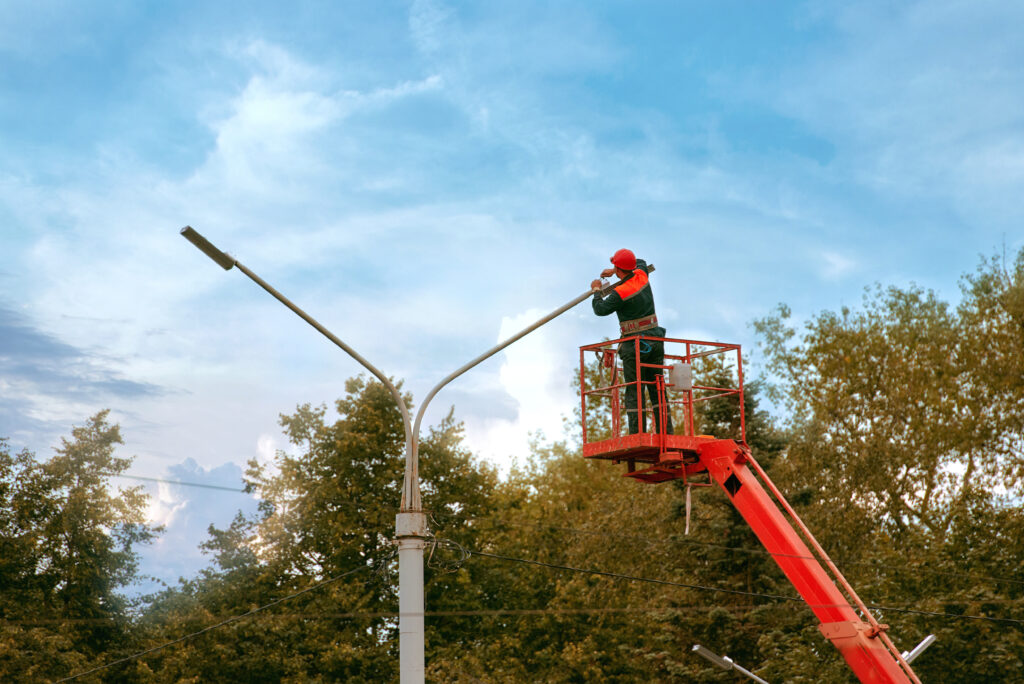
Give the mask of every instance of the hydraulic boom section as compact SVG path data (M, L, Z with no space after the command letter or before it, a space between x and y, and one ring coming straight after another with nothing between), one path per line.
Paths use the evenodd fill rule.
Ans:
M580 378L585 457L628 464L625 477L651 483L680 479L690 486L719 485L819 621L822 635L835 645L861 683L921 683L886 633L888 626L878 623L790 505L753 458L745 440L742 362L739 345L661 338L632 337L581 347ZM736 440L695 434L695 405L721 397L733 397L739 402ZM665 345L665 363L644 374L638 366L635 378L624 378L615 357L618 344L638 345L646 339L660 339ZM622 414L632 411L651 414L661 412L660 420L633 420L641 430L635 434L623 434ZM695 384L692 373L694 361L719 369L714 384ZM675 416L675 435L658 432L654 425L666 426L665 415L671 410ZM600 363L588 369L585 354L595 352ZM729 382L722 382L724 370L732 368L735 374ZM623 402L626 386L635 383L629 402ZM656 399L645 405L644 396L653 394L645 386L653 386Z

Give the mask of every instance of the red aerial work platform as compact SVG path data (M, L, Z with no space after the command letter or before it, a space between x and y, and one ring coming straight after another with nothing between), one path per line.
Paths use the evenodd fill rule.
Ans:
M741 349L739 345L667 338L633 337L587 345L580 348L580 378L584 457L628 464L624 477L652 483L679 479L694 487L718 484L819 620L821 634L835 645L860 681L867 683L921 683L886 633L888 626L878 623L790 505L754 459L746 443ZM623 397L626 386L616 354L619 343L638 345L647 340L661 340L665 346L664 365L639 364L635 384L636 405L626 406ZM695 406L720 397L735 397L740 415L736 433L729 438L695 434ZM644 404L645 385L655 387L661 414L658 426L666 426L665 414L671 411L676 418L675 435L655 430L623 435L623 413L634 412L650 415L656 408ZM732 369L735 374L726 387L694 384L694 362ZM596 383L588 379L586 355L597 355ZM654 370L644 381L643 367ZM642 421L637 424L655 426L655 420Z

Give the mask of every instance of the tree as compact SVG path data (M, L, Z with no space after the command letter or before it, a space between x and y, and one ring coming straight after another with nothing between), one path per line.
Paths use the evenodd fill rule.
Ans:
M1024 249L1020 249L1012 268L1006 268L1004 257L994 256L982 261L975 273L964 275L961 284L964 296L958 308L958 314L969 344L963 345L963 365L970 370L970 381L963 389L976 402L985 408L985 444L999 461L998 470L1012 484L1019 484L1024 474L1024 403L1020 400L1024 393ZM986 483L977 483L983 488Z
M108 411L102 411L91 418L86 426L73 428L71 440L63 439L53 458L41 463L27 449L12 455L7 442L0 440L0 608L4 621L0 650L0 675L7 681L38 681L43 678L67 675L118 646L127 638L129 619L126 600L116 591L137 580L137 546L149 542L158 531L145 523L146 497L141 487L112 490L109 479L127 470L132 459L114 456L115 445L123 443L118 426L107 423Z
M802 492L802 514L867 602L935 611L1011 618L1020 604L1020 563L1001 560L1024 555L1019 532L1024 414L1024 250L1010 272L995 258L984 260L976 273L962 279L963 300L955 308L919 286L868 289L861 310L823 311L810 319L800 336L790 325L786 306L756 324L790 416L792 440L777 472L783 488ZM915 667L926 680L931 675L946 682L994 681L1019 671L1024 655L1016 633L982 624L892 614L884 617L907 647L930 631L943 633L951 644L945 660L938 645ZM987 644L952 658L967 634L988 630Z
M296 452L279 452L272 466L250 462L246 485L263 497L262 514L256 521L239 518L226 530L213 529L205 546L217 563L198 578L160 596L147 616L151 644L183 635L351 570L360 571L288 601L279 608L220 628L150 660L150 666L161 681L196 675L200 680L377 682L397 679L397 606L392 539L404 467L404 426L392 395L382 384L357 377L346 382L346 394L336 402L337 419L329 421L326 407L303 405L280 420ZM498 484L495 470L477 462L461 443L461 427L450 414L420 442L420 469L424 508L432 513L436 535L471 546L477 533L472 518L494 509ZM426 601L432 610L485 604L501 589L468 566L457 574L426 568ZM447 651L466 648L476 637L458 618L428 620L428 661L443 660ZM439 558L447 549L438 548L432 557Z
M868 603L940 614L875 611L903 649L933 631L941 641L915 664L922 678L953 682L1011 680L1023 666L1020 631L990 622L954 622L943 614L1013 618L1022 606L1024 517L1019 507L1022 359L1024 354L1023 256L1010 272L993 259L964 281L964 300L955 308L920 288L877 288L867 294L863 310L821 313L797 336L784 309L757 323L791 418L783 431L758 407L763 385L749 382L744 395L747 439L753 452ZM426 586L428 611L450 612L427 617L427 677L438 682L726 681L729 676L689 654L690 644L701 642L775 682L851 681L852 675L804 605L763 596L796 594L727 500L716 488L696 491L692 534L682 534L685 491L677 484L653 486L621 479L621 466L584 460L573 440L535 446L533 461L502 483L463 448L459 424L451 414L426 437L421 450L424 498L434 532ZM156 602L146 624L151 645L199 629L355 568L362 570L245 621L232 623L147 661L157 681L228 679L255 681L384 681L396 678L396 603L389 543L399 495L404 434L394 401L379 383L351 380L332 420L324 407L303 406L281 421L297 450L279 454L272 468L252 464L247 480L265 499L262 517L215 530L206 544L217 565ZM724 396L699 404L696 432L723 437L738 436L739 397ZM459 553L460 549L693 585L703 589L640 582ZM731 368L708 360L698 365L702 383L723 388L733 382ZM611 424L598 402L587 405L591 440L608 434Z
M503 681L600 682L649 680L660 681L719 681L721 674L688 652L695 640L721 646L752 668L764 660L757 646L759 633L767 627L809 626L818 638L809 614L763 605L751 610L749 598L539 567L473 557L467 565L477 563L502 577L511 609L535 610L541 613L506 617L497 629L479 629L479 650L454 661L462 674L442 681ZM683 535L684 489L668 484L654 486L622 479L622 466L581 458L579 444L559 442L548 446L534 445L534 459L526 470L512 473L508 484L527 494L521 504L494 515L485 551L539 562L707 586L775 593L786 583L722 493L712 490L698 490L693 534ZM765 413L758 409L756 385L746 396L748 429L755 454L771 463L784 444ZM739 422L738 403L726 397L703 404L696 427L703 434L725 428L731 437ZM599 439L611 430L606 407L588 402L588 438ZM728 386L727 368L711 363L702 367L707 385ZM588 387L599 386L601 369L599 360L586 367Z

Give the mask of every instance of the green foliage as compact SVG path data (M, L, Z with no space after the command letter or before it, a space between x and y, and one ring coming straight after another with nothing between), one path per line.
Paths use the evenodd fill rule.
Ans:
M453 652L442 662L433 661L431 672L448 674L437 681L539 681L564 682L673 681L723 681L724 674L688 652L696 640L720 648L753 668L764 660L757 637L765 627L793 626L797 629L809 623L810 613L788 604L779 605L709 590L696 590L538 567L479 557L468 561L499 577L506 589L507 608L542 612L481 621L476 632L480 644L474 652ZM489 527L487 551L540 562L733 590L790 593L783 578L718 489L696 489L692 535L684 536L684 489L670 485L653 486L622 479L622 467L599 461L585 461L569 443L546 446L535 445L535 457L526 470L513 473L508 482L509 491L520 491L521 501L481 522ZM785 442L758 406L756 386L747 396L748 426L756 436L751 447L768 463L776 458ZM724 398L699 414L698 431L706 434L717 426L738 426L738 402ZM589 368L588 385L593 386L599 368ZM597 425L604 417L596 408L592 416ZM733 545L749 552L736 552L722 547ZM823 671L816 661L808 673Z
M969 312L978 308L969 290L960 314L932 294L913 287L878 289L867 295L864 311L823 312L807 324L806 332L797 344L786 344L794 331L783 328L788 314L783 308L775 317L758 323L773 370L780 374L794 419L795 437L789 456L800 477L816 488L823 503L854 501L866 518L882 518L895 535L920 525L939 535L949 528L952 513L974 492L1018 485L1020 474L1020 430L1024 425L1020 402L1024 380L989 382L991 356L1006 353L990 342L992 325L971 323ZM1017 339L1018 357L1024 349Z
M792 440L773 476L784 490L802 492L801 514L840 565L863 599L871 603L939 612L1019 618L1021 612L1021 472L1024 422L1024 250L1009 271L998 258L989 259L962 281L963 299L955 308L919 287L877 287L866 292L863 309L820 313L807 322L801 335L790 324L786 306L756 324L778 383L778 396L790 411ZM923 679L948 682L1011 681L1018 675L1024 654L1018 630L1012 627L895 613L883 616L899 644L907 649L930 632L940 639L914 666Z
M108 480L128 469L132 459L114 457L115 446L122 443L118 426L107 423L107 410L92 417L86 426L73 428L71 440L64 439L53 457L42 463L28 450L12 455L6 441L0 439L0 614L4 620L0 637L0 677L6 681L36 681L67 674L118 647L128 636L129 618L126 601L116 590L135 582L137 570L136 547L151 540L157 531L145 524L146 497L140 487L113 490Z
M379 682L397 680L397 619L397 600L392 539L404 468L404 427L391 393L381 384L354 377L346 383L346 395L336 402L337 420L328 420L326 407L303 406L280 420L296 452L279 452L272 466L250 461L246 483L264 499L259 520L237 518L227 530L213 529L204 549L213 555L216 564L199 578L161 596L147 614L150 643L175 638L353 569L365 570L288 601L283 607L221 628L148 661L159 681L175 681L187 675L201 680ZM472 546L478 534L470 519L491 511L499 499L496 471L477 462L461 444L461 427L449 413L420 443L420 474L424 507L432 512L438 536ZM465 605L501 606L501 586L469 566L457 573L427 567L426 598L434 610L463 609ZM473 646L474 632L458 617L431 623L428 633L431 654ZM432 559L439 562L451 547L437 548Z
M1024 667L1024 638L1018 624L953 620L942 613L1019 620L1024 606L1024 513L1020 507L1024 426L1024 251L1010 267L994 257L962 280L963 298L955 307L922 288L873 288L860 309L819 312L798 333L786 307L756 323L776 384L746 383L742 406L748 445L868 604L939 613L875 610L901 649L933 632L940 640L914 664L924 682L1016 681ZM121 437L101 413L43 464L0 443L0 677L16 681L45 680L188 635L339 576L256 615L236 620L85 681L192 682L373 682L397 680L397 600L392 538L404 466L404 428L391 394L380 384L355 378L329 417L326 407L301 406L280 421L294 448L267 464L250 462L246 482L263 500L257 519L238 518L202 543L214 565L155 598L133 623L115 590L135 578L134 548L154 533L142 523L144 499L137 489L112 493L106 481L128 466L112 452ZM653 486L622 479L622 466L583 460L578 440L534 445L532 461L503 481L464 448L461 426L450 412L421 442L422 493L434 533L426 574L427 680L438 682L722 682L736 679L690 653L693 642L724 653L771 682L850 682L853 676L803 603L766 598L796 593L718 488L694 488L690 535L684 534L686 490L680 482ZM694 432L732 439L740 436L740 397L724 394L696 404ZM735 388L737 370L711 356L695 364L698 385ZM588 439L602 439L612 432L607 398L587 403ZM676 583L658 584L465 554L464 550ZM765 391L789 413L783 431L758 403ZM607 370L592 359L585 368L587 386L607 383Z

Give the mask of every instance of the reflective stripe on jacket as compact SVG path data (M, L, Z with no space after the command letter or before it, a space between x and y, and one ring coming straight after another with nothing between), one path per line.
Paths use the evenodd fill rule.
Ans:
M608 296L603 297L597 292L592 301L594 313L600 316L605 316L616 312L620 325L624 322L656 315L653 294L650 284L645 261L637 258L637 267L629 278L616 287Z

